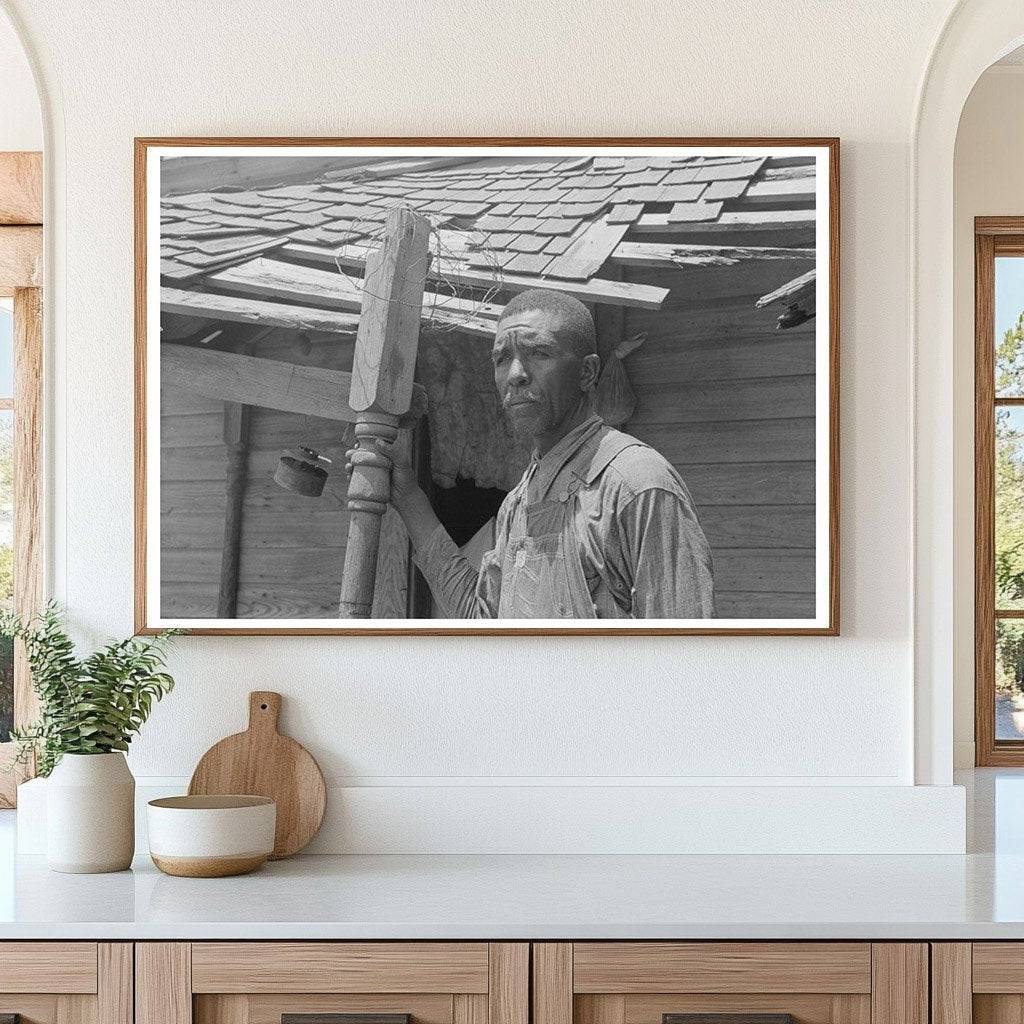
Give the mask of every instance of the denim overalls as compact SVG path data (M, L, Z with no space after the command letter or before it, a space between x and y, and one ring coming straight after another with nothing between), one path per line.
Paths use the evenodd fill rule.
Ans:
M577 493L588 479L592 480L624 449L641 442L623 434L609 443L599 445L608 430L597 432L559 472L543 497L530 503L527 498L536 463L518 486L517 505L512 511L509 537L503 556L498 618L591 619L597 615L580 558L580 545L576 527ZM594 464L600 450L600 464Z

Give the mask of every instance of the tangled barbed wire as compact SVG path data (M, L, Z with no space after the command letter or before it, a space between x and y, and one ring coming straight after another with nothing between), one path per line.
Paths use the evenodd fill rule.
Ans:
M449 222L441 217L426 215L431 224L425 277L434 284L432 290L424 289L421 307L423 325L439 333L452 332L482 317L491 321L497 316L491 300L505 288L500 254L503 250L487 245L491 233L477 229L463 229L447 226ZM365 267L367 255L385 243L386 221L379 221L372 232L358 231L344 236L334 255L335 268L360 293L366 289L365 275L352 273L352 269ZM487 284L466 280L466 274L458 271L466 266L469 255L477 258L472 277L487 280ZM376 297L391 302L401 301L371 292ZM412 268L419 270L419 264L413 263Z

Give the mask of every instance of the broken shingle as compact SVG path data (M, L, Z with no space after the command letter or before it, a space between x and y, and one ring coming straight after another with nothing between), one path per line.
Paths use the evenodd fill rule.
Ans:
M679 223L713 221L717 219L721 212L723 204L719 202L706 202L702 199L696 202L680 202L675 204L668 215L668 222L673 223Z
M502 268L509 273L521 273L535 275L541 274L551 261L551 254L541 252L536 254L518 254Z
M639 218L643 209L643 204L616 204L606 216L608 223L633 223Z

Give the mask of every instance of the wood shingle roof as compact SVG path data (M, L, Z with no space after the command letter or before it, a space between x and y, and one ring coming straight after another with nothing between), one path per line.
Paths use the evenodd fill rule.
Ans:
M735 154L517 158L476 157L409 158L321 173L317 181L162 196L160 210L160 271L166 288L247 293L273 302L309 304L311 290L323 309L358 310L359 273L393 206L405 205L430 218L435 228L429 287L509 290L544 286L567 291L585 300L658 309L667 290L600 276L608 262L637 266L728 262L721 252L738 233L761 229L786 231L784 243L792 246L795 230L814 237L814 157L771 157L738 150ZM469 326L490 329L490 310L476 306ZM439 301L432 308L454 321L462 311ZM353 281L328 286L327 271L338 277L354 271ZM258 287L263 275L273 288Z

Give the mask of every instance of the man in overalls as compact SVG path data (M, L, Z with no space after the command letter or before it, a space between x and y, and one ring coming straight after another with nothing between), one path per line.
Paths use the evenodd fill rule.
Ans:
M492 354L495 385L514 430L532 442L534 456L520 481L504 500L497 515L494 544L477 572L461 554L437 518L407 459L395 461L391 498L411 537L416 561L447 618L591 619L596 618L698 619L714 616L712 559L685 483L666 459L643 442L607 426L593 411L593 396L600 369L593 318L581 301L559 292L537 289L520 293L506 306L498 325Z

